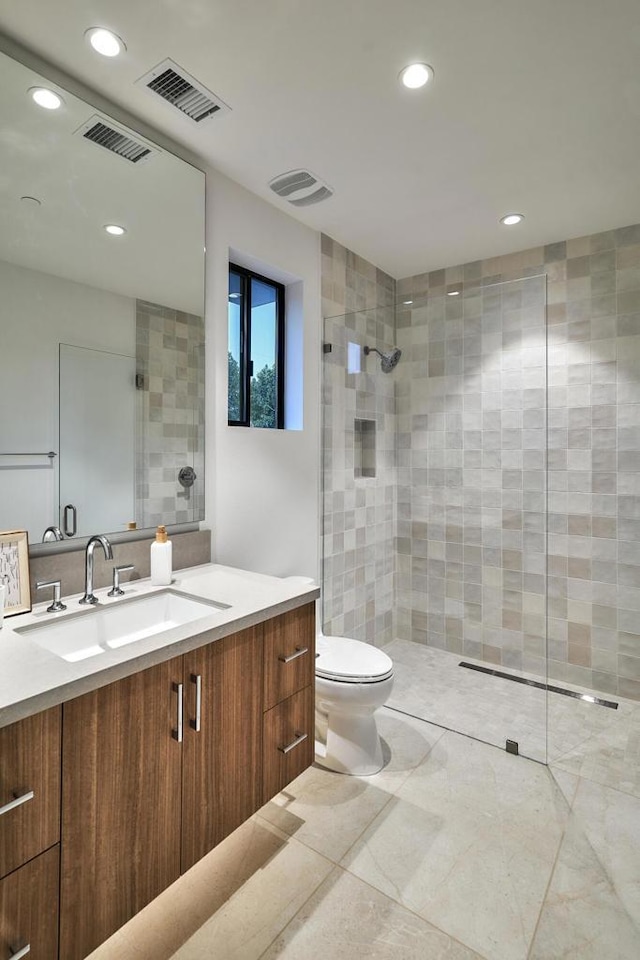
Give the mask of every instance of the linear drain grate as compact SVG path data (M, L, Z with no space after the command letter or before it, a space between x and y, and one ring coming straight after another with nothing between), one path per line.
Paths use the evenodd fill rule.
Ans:
M458 665L463 667L482 673L551 692L598 705L614 709L618 709L618 703L613 701L606 700L587 694L583 694L553 685L521 677L501 671L462 661Z

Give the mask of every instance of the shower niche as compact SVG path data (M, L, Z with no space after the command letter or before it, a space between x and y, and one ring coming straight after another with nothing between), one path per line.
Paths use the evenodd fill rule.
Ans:
M354 475L355 479L364 478L374 478L376 474L376 421L356 418L354 422Z

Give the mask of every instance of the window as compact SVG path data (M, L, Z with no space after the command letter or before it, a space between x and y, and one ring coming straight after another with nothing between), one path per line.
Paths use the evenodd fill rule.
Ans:
M230 265L229 275L228 324L228 420L230 425L275 428L284 428L284 286L241 267Z

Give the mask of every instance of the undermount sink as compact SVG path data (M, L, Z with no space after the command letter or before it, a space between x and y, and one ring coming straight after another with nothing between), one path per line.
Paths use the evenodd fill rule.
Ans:
M192 597L168 589L138 597L121 600L105 606L97 605L89 610L76 612L41 623L18 628L16 632L26 635L37 644L69 662L77 662L167 631L178 626L193 623L229 609L228 604Z

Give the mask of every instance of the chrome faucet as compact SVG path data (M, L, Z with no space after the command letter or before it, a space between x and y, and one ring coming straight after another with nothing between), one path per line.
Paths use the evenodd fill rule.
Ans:
M108 538L104 535L94 535L89 540L87 544L85 558L86 562L85 571L85 591L84 595L79 601L80 604L93 604L98 603L98 599L93 593L93 555L96 545L99 544L102 548L106 559L110 560L113 559L112 547Z

